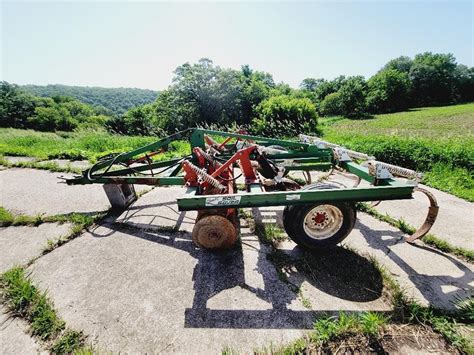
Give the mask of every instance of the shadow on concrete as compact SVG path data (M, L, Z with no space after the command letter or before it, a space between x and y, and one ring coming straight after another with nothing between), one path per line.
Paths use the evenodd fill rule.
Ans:
M192 276L195 291L192 307L185 310L185 327L194 328L311 329L315 318L322 315L336 315L340 311L326 310L289 309L298 296L295 291L306 281L321 291L340 299L361 302L369 302L381 297L383 285L381 275L366 259L349 250L337 248L326 253L315 254L310 258L306 255L305 260L310 259L310 269L305 265L299 264L299 259L290 255L287 262L293 264L291 273L299 276L289 284L279 279L278 274L273 264L268 260L271 256L271 249L265 245L250 251L245 244L246 252L257 253L256 270L251 271L260 274L264 284L257 287L247 285L245 278L244 247L240 243L230 250L214 251L202 250L194 246L189 232L171 232L152 226L127 222L123 215L119 218L125 222L117 222L111 217L104 223L108 231L101 232L91 231L92 235L100 238L112 236L115 231L162 245L184 251L197 260ZM239 309L229 304L229 309L211 309L207 306L209 300L223 291L233 289L237 287L250 292L267 305L264 309ZM180 222L188 218L184 213L176 211L175 230L179 229ZM137 209L132 207L126 214L127 218L138 211L145 212L142 205ZM371 275L368 282L354 279L354 273L365 274L364 279L368 280L367 275ZM243 244L251 237L256 242L253 234L244 235L240 236ZM172 203L163 203L162 208L173 208ZM349 305L348 313L354 310L354 305ZM295 251L295 256L301 253L300 249Z
M436 306L449 306L451 302L455 301L457 296L469 296L474 294L474 289L469 285L474 279L474 273L465 265L454 257L429 247L417 244L405 244L405 235L400 231L378 230L374 230L365 225L359 220L354 228L359 230L371 248L380 250L406 273L410 281L414 284L417 289L430 304ZM420 254L427 251L432 253L432 257L424 255L420 255L420 260L425 259L425 261L434 265L444 259L449 261L453 266L455 270L462 272L462 276L457 277L446 275L429 275L421 273L412 265L405 261L401 255L391 247L399 244L404 244L411 248L415 248L420 250ZM447 291L453 287L453 286L459 290ZM453 270L446 270L447 274Z

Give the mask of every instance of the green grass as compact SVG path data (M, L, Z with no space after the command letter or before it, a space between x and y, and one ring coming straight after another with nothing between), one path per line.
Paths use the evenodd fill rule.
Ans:
M87 159L94 163L100 157L106 154L129 151L158 140L161 137L146 137L113 135L103 132L92 133L90 132L62 132L50 133L8 128L0 128L0 155L25 156L35 157L39 159L55 159L55 158L76 160ZM182 141L179 141L171 143L168 152L159 156L164 159L176 156L186 155L190 153L189 143Z
M0 296L3 303L11 315L21 317L29 323L32 335L47 343L52 344L50 350L52 354L92 353L85 346L85 342L86 338L83 333L66 328L65 322L59 317L46 293L39 290L25 273L25 269L21 267L15 267L0 275Z
M325 139L352 149L374 155L376 159L426 173L423 182L434 187L470 201L474 201L474 142L474 103L460 105L439 107L422 108L400 113L377 115L372 119L356 120L351 120L339 117L327 118L322 118L320 128Z
M314 327L315 332L309 336L313 342L320 344L334 340L334 339L352 334L362 334L374 337L378 334L380 330L388 321L387 317L380 313L368 311L357 314L348 314L344 312L340 312L338 317L323 317L316 320L313 327Z
M99 218L103 216L105 212L96 214L78 213L62 214L47 216L40 214L33 216L20 214L19 216L0 206L0 227L13 226L37 226L44 223L72 223L78 229L83 229L89 226Z
M0 226L6 226L10 225L14 222L15 218L13 214L9 211L2 207L0 207Z
M262 241L269 244L278 243L287 239L285 232L275 223L262 223L264 224L257 223L255 227L255 233L260 237Z
M11 168L11 167L26 168L45 170L56 172L61 172L81 174L82 169L73 167L69 164L65 166L61 166L55 162L45 161L30 161L16 162L14 163L10 162L4 157L0 155L0 165Z
M470 262L474 262L474 250L464 248L453 245L446 241L439 238L430 233L421 238L423 242L441 251L453 254L462 258ZM401 219L396 219L386 214L382 214L365 203L358 203L357 208L361 211L366 213L379 220L387 223L399 229L403 232L410 235L414 234L417 229Z
M11 225L15 226L26 225L37 226L44 223L44 217L41 215L30 216L28 215L16 215L2 207L0 207L0 227L3 227Z
M472 139L474 124L473 120L474 108L474 103L437 107L418 108L396 113L375 115L372 119L355 120L351 120L339 117L323 118L319 118L322 125L328 124L334 127L347 131L351 130L358 131L364 131L371 135L376 134L383 136L393 136L431 138L437 139L441 137L446 138L460 138L471 136Z
M82 332L71 330L66 330L62 336L57 339L51 348L51 354L69 354L76 353L84 347L85 340L86 338Z
M46 293L40 292L37 288L25 274L25 269L18 267L9 270L0 276L0 290L2 298L10 312L14 315L20 316L27 319L30 324L32 330L32 334L45 341L55 337L65 328L65 323L57 315L53 308L52 303L47 297Z
M423 182L430 186L463 198L474 203L474 170L470 170L463 168L453 167L446 164L434 164L430 171L426 172L424 177Z

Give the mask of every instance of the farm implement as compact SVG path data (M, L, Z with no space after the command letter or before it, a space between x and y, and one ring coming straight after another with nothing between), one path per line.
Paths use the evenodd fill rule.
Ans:
M283 225L289 237L298 244L313 249L333 246L342 241L353 229L356 218L356 202L367 201L373 203L380 201L410 199L415 191L420 191L428 197L430 204L425 222L407 241L412 242L428 233L436 218L438 207L434 196L417 185L422 175L414 171L378 161L366 154L350 150L312 136L300 135L300 141L276 139L249 135L244 132L230 133L195 128L176 133L146 146L128 152L105 156L83 174L66 180L68 185L97 183L103 185L113 207L126 207L136 199L134 184L160 186L178 185L187 187L185 196L176 200L180 211L198 210L197 216L191 237L197 246L210 249L232 247L236 241L238 234L237 209L250 207L285 206L283 213ZM318 171L342 174L355 180L352 187L330 182L312 182L311 171ZM188 139L192 150L188 156L166 160L162 159L173 141ZM291 178L294 171L300 171L304 179ZM366 182L362 187L361 180Z

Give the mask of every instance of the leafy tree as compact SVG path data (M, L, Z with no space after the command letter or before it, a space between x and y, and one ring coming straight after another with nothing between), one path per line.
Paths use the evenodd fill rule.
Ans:
M157 125L155 110L153 104L146 104L148 105L139 106L129 110L124 115L119 118L115 118L108 123L109 128L113 131L117 133L132 135L153 135L157 134L160 135L164 133Z
M312 92L314 92L320 84L321 84L326 81L323 79L306 78L301 82L300 87L300 89L305 90Z
M321 102L326 96L330 94L338 91L346 80L345 76L342 75L330 81L327 81L323 80L318 86L315 91L316 98L317 102Z
M67 109L60 105L56 104L48 107L35 107L35 114L31 117L28 118L29 127L37 130L44 131L53 131L55 130L70 131L77 127L79 122L73 118Z
M0 84L0 127L7 127L24 128L27 123L27 117L33 116L37 100L32 96L21 91L17 85L9 84L8 82L2 81Z
M343 83L338 91L340 97L342 113L347 116L352 117L357 117L366 114L366 104L367 84L365 80L362 76L354 76L346 79Z
M252 131L256 134L283 136L289 136L301 133L314 131L317 123L317 113L314 105L308 98L296 98L285 95L271 97L261 102L256 109L259 116L252 121Z
M381 113L405 110L408 106L410 83L408 76L408 74L394 69L387 69L379 72L368 80L368 86L367 105L369 111L373 113Z
M413 64L413 60L410 57L406 56L401 56L399 57L391 60L379 71L383 71L391 69L396 70L403 73L409 73L411 68Z
M456 63L453 54L434 54L427 52L425 53L416 55L409 73L409 77L411 81L413 90L412 92L413 102L417 105L422 105L445 104L453 101L455 90L455 79Z
M131 88L112 88L90 87L85 87L62 85L49 85L45 86L31 85L20 86L22 90L36 96L44 97L65 96L75 98L81 102L91 106L95 109L100 111L100 114L110 115L109 116L122 114L131 108L137 106L153 102L158 97L158 92L151 90Z
M470 68L464 65L458 65L456 69L454 74L455 78L455 87L456 85L455 93L455 97L456 101L474 101L474 68L472 67Z

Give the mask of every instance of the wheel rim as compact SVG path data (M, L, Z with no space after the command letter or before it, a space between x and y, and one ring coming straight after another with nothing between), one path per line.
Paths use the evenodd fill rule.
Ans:
M329 238L336 234L343 224L343 215L340 209L333 205L318 205L309 211L304 218L304 230L309 237L320 240Z

